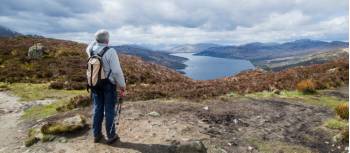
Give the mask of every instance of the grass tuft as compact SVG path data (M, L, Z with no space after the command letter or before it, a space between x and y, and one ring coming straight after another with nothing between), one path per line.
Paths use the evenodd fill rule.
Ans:
M345 128L349 125L348 124L346 121L333 118L331 119L326 120L324 124L325 126L326 127L330 129L336 129L340 130Z
M348 144L349 140L349 128L347 127L343 129L341 133L342 137L342 141L347 144Z
M340 118L348 120L349 116L349 110L348 103L344 103L337 105L335 108L335 110L337 114Z
M303 80L301 81L296 85L296 89L301 92L305 94L312 94L316 93L316 85L314 81L310 80Z

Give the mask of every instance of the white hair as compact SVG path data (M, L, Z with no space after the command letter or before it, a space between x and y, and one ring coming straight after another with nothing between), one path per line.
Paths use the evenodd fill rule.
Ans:
M98 43L105 43L109 41L109 33L108 31L104 29L102 29L98 30L95 34L95 38Z

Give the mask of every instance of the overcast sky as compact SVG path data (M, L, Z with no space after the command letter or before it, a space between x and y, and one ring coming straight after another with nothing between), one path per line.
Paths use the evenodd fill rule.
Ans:
M348 0L166 0L51 0L2 0L0 7L0 24L9 28L25 34L37 34L49 37L60 38L83 42L93 41L93 33L97 30L103 28L109 30L111 34L111 43L116 44L124 44L128 43L139 44L174 44L207 42L225 44L239 44L251 42L281 42L298 39L306 38L324 40L337 40L348 41L349 29Z

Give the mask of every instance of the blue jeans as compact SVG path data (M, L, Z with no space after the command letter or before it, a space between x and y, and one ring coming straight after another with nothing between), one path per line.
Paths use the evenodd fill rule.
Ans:
M105 126L108 139L113 138L116 134L114 119L116 114L115 107L117 100L117 98L116 85L114 85L108 81L103 85L102 89L93 89L92 91L93 105L93 133L94 137L98 137L102 136L102 132L101 131L103 119L105 114L106 119Z

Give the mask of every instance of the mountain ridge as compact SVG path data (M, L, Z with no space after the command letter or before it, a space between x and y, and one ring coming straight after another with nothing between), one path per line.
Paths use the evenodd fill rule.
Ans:
M158 64L174 69L182 69L186 67L186 65L182 63L187 60L186 58L175 56L168 53L163 52L159 51L155 51L136 45L122 45L118 46L110 46L115 49L119 52L122 53L136 56L140 57L144 60L150 62L152 62Z
M198 43L196 44L187 44L177 45L173 47L166 50L165 51L165 52L174 53L196 53L209 48L213 47L217 47L222 46L217 44L211 43Z
M290 55L294 55L313 52L326 50L338 48L348 48L348 43L346 42L336 41L328 42L316 40L306 39L297 40L283 43L261 43L257 42L245 44L244 45L232 46L212 47L195 54L195 55L210 56L226 58L235 58L251 60L268 59L287 56Z
M13 37L22 35L22 34L12 30L4 26L0 25L0 37Z

